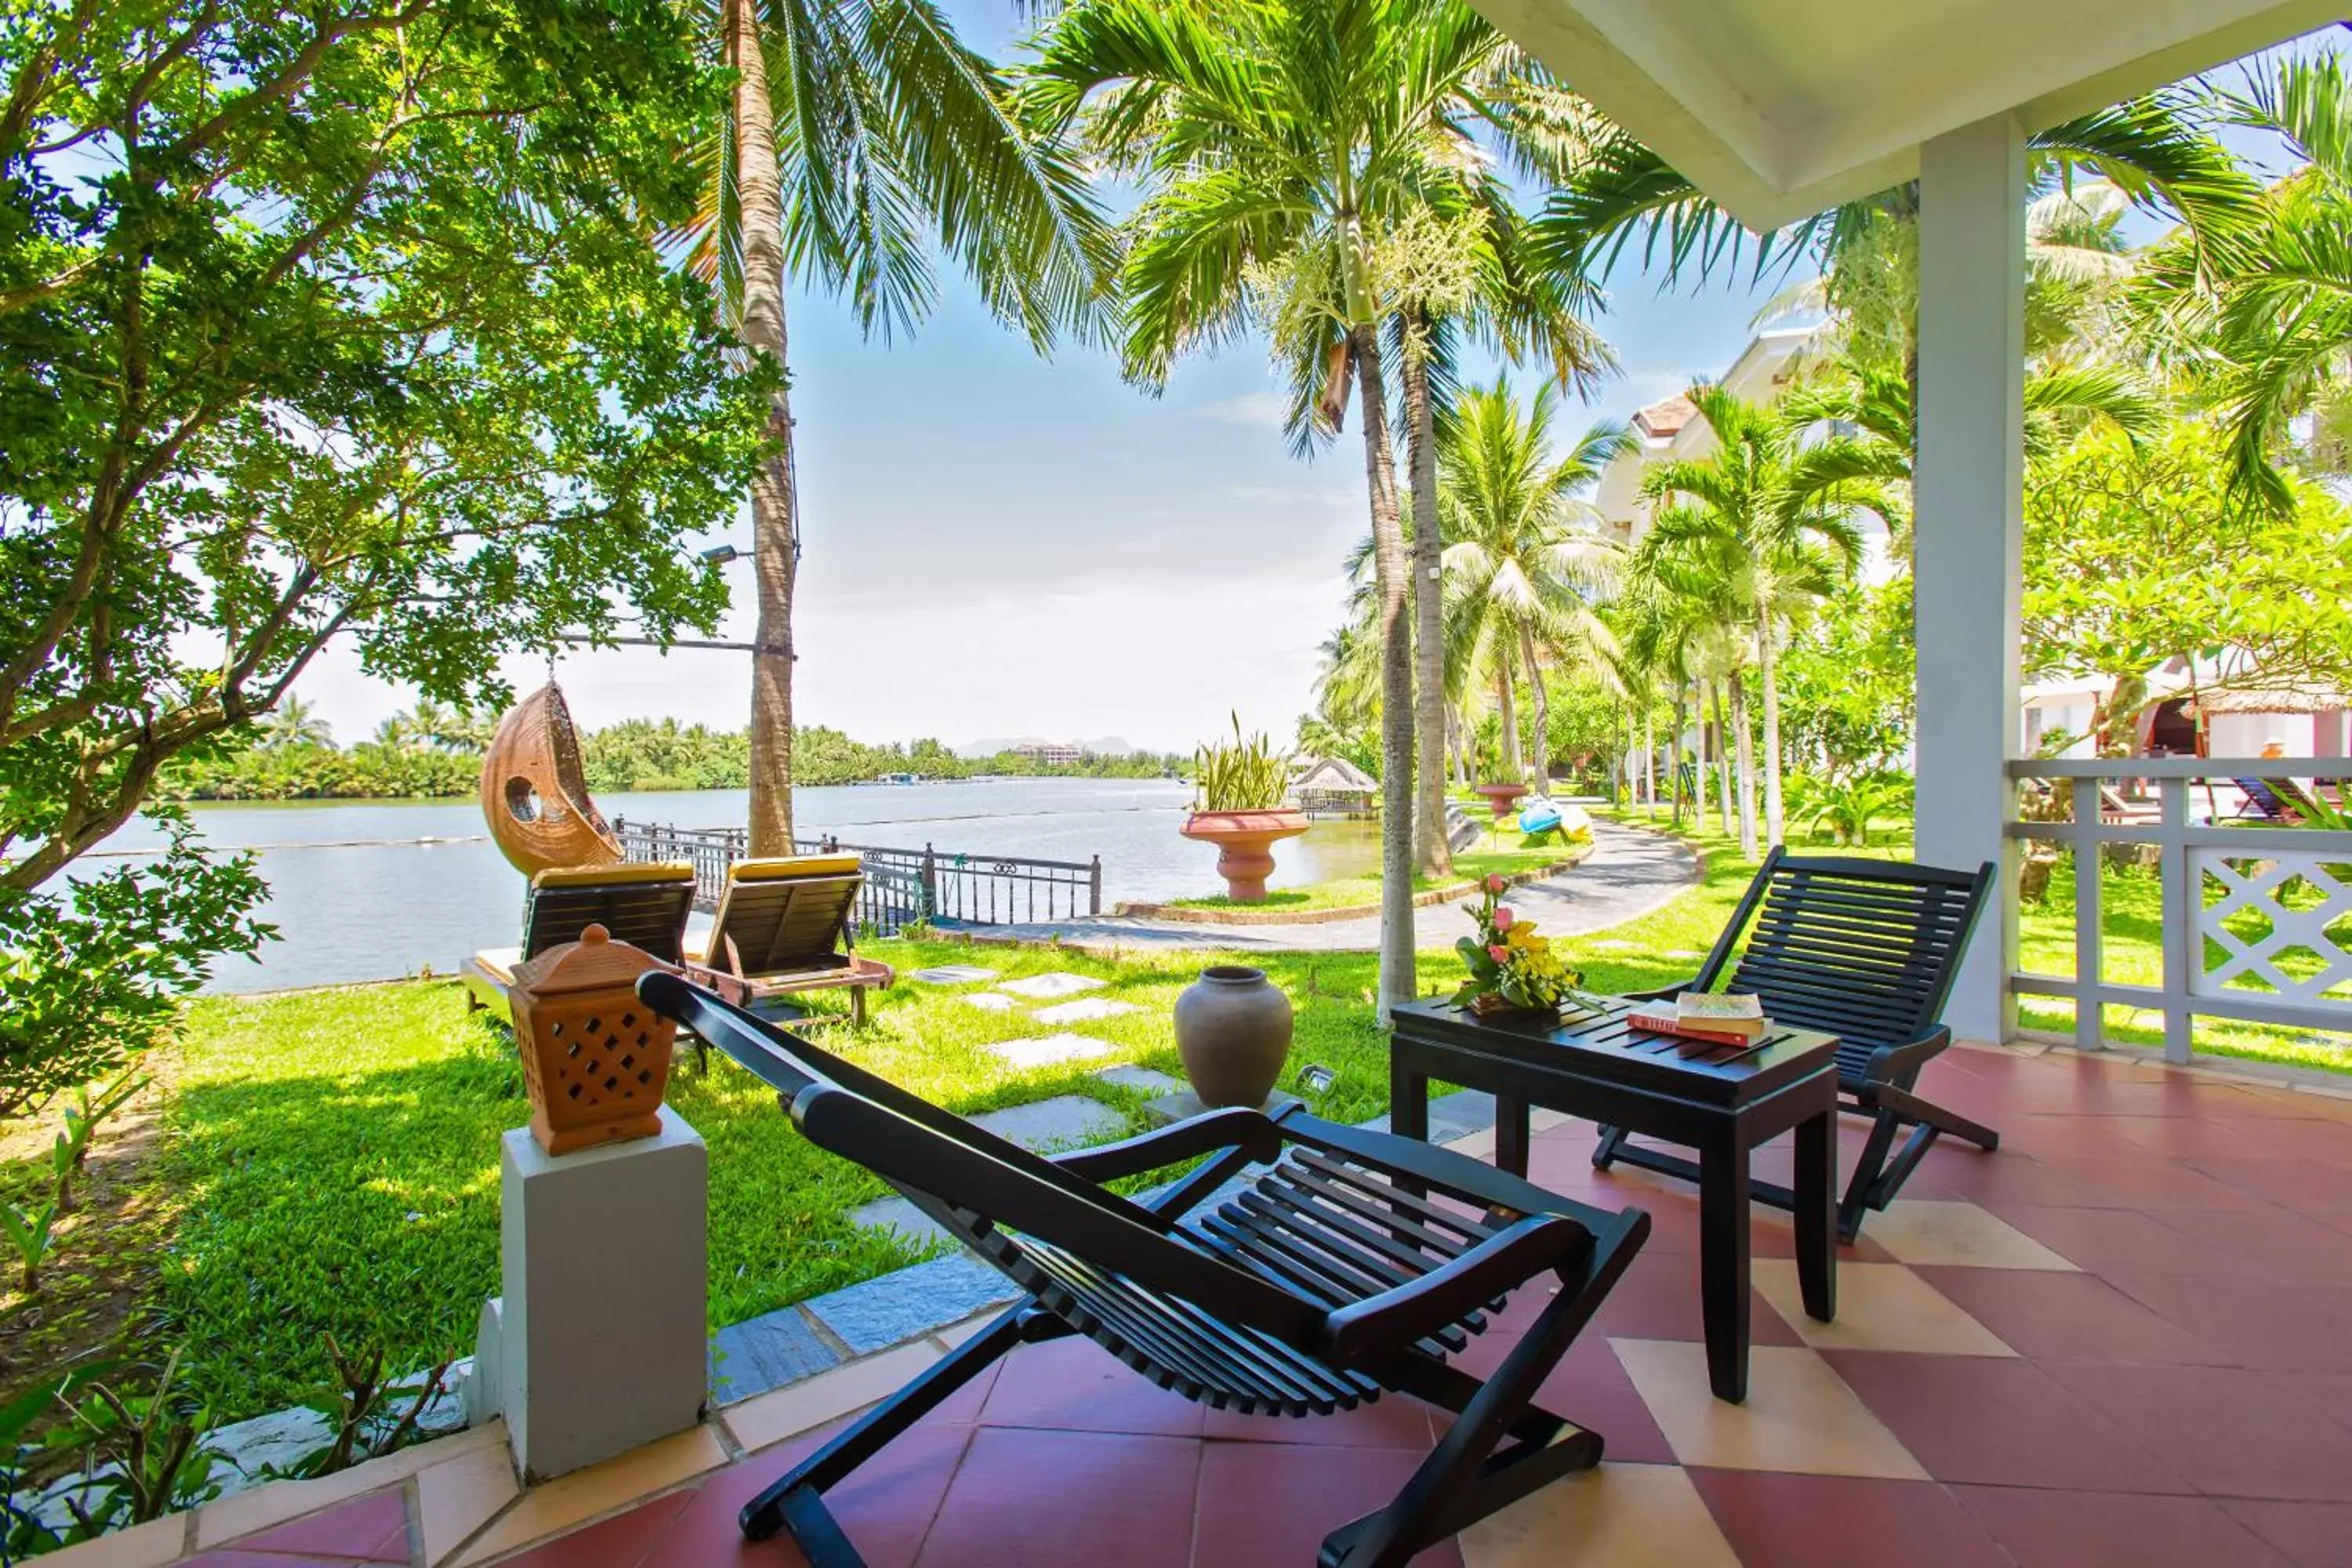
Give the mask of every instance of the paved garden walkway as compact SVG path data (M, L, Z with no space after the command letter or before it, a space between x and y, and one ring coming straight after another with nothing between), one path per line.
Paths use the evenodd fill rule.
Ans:
M1574 935L1604 930L1638 918L1667 903L1699 879L1697 859L1686 845L1659 833L1614 824L1595 823L1595 851L1571 871L1515 889L1511 901L1517 910L1549 934ZM1150 947L1221 950L1372 951L1378 945L1378 917L1320 923L1228 925L1108 916L1093 919L975 928L975 934L1041 939L1054 936L1080 948ZM1416 910L1417 946L1423 950L1448 947L1465 928L1461 912L1453 903L1439 903Z

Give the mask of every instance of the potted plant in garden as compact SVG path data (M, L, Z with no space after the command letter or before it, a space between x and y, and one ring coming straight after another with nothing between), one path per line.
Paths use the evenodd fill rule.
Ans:
M1507 818L1516 802L1529 793L1528 786L1521 784L1493 782L1475 785L1474 793L1486 799L1495 820L1499 822Z
M1465 962L1467 975L1451 1001L1479 1016L1553 1012L1581 979L1530 921L1520 921L1501 900L1508 884L1501 875L1489 875L1481 884L1479 900L1462 906L1476 923L1476 934L1460 939L1455 947Z
M1275 867L1271 844L1306 832L1309 823L1303 814L1284 808L1288 786L1288 755L1276 752L1264 734L1244 738L1234 715L1234 742L1202 745L1196 751L1197 799L1181 831L1185 837L1219 846L1217 868L1227 883L1228 897L1234 903L1258 903L1266 898L1265 879Z

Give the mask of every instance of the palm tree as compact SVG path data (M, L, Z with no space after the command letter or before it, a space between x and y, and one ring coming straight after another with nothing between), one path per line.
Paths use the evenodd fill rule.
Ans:
M1885 269L1915 267L1919 192L1916 180L1843 205L1767 235L1753 236L1657 154L1596 114L1576 123L1558 160L1559 185L1533 224L1535 248L1552 268L1580 275L1612 268L1639 238L1643 261L1663 266L1667 278L1702 279L1751 258L1758 272L1810 260L1823 273L1830 306L1860 305L1883 285ZM2201 252L2239 230L2252 210L2258 189L2225 148L2201 128L2193 100L2169 89L2128 100L2035 132L2028 138L2028 184L2032 197L2075 184L2086 175L2105 181L2137 204L2167 206L2189 223ZM1895 329L1909 348L1911 324L1903 311Z
M333 744L331 728L326 721L317 717L314 707L298 696L289 694L263 721L264 744L272 747L300 745L330 746Z
M1465 337L1475 335L1516 364L1530 358L1545 364L1561 390L1588 388L1614 367L1614 353L1579 314L1599 301L1590 281L1534 266L1528 256L1527 226L1497 177L1475 182L1475 221L1454 227L1456 257L1423 256L1400 271L1405 279L1388 330L1390 352L1399 364L1402 395L1400 437L1405 448L1411 518L1438 516L1438 427L1447 416ZM1444 769L1433 760L1444 754L1448 727L1440 530L1411 530L1415 631L1415 730L1418 758L1415 857L1420 870L1433 877L1451 872Z
M1381 666L1382 901L1380 995L1381 1016L1413 993L1412 879L1415 721L1406 552L1391 446L1383 324L1416 293L1410 281L1419 257L1459 252L1429 237L1433 229L1475 219L1481 163L1455 127L1475 118L1485 87L1516 58L1513 47L1465 5L1404 0L1273 0L1240 6L1168 5L1153 0L1076 0L1049 24L1023 97L1031 122L1076 137L1109 167L1134 179L1142 197L1127 227L1125 357L1130 377L1158 386L1182 353L1262 327L1293 375L1296 440L1339 427L1351 394L1359 401L1374 554Z
M1703 458L1664 461L1644 473L1643 494L1663 504L1636 550L1637 573L1686 599L1716 602L1746 627L1756 662L1763 704L1765 827L1769 843L1778 846L1785 835L1777 655L1787 620L1806 599L1827 592L1859 565L1863 542L1853 514L1868 510L1896 529L1903 510L1885 477L1889 459L1881 444L1853 435L1818 436L1802 410L1761 408L1716 386L1702 384L1686 395L1717 437L1717 450ZM1741 756L1743 848L1755 852L1745 795L1752 772L1743 683L1733 684L1732 716Z
M735 76L725 121L703 150L705 190L700 214L685 234L695 271L711 281L750 363L767 367L769 449L750 487L758 616L753 669L750 827L752 855L789 853L792 840L792 604L799 546L784 300L788 273L848 297L863 328L889 336L921 319L936 289L927 243L932 240L966 271L991 309L1045 351L1062 330L1091 331L1116 259L1079 165L1023 134L1007 110L1004 79L988 61L961 44L932 0L872 0L852 6L811 0L704 0L706 22Z
M1539 789L1549 789L1545 656L1580 657L1595 664L1615 643L1590 598L1612 578L1617 547L1594 531L1578 497L1632 441L1624 427L1609 422L1592 426L1564 457L1554 458L1550 445L1555 400L1548 384L1523 405L1499 382L1465 396L1440 435L1439 510L1444 527L1444 568L1471 638L1498 674L1507 765L1517 776L1518 762L1511 686L1513 661L1526 673L1535 710L1535 773Z
M2232 244L2200 249L2194 229L2178 232L2154 247L2129 299L2137 328L2159 345L2159 359L2187 372L2184 379L2218 406L2231 428L2235 485L2276 510L2292 505L2292 489L2275 461L2294 444L2294 421L2313 415L2304 457L2325 468L2342 472L2352 430L2352 88L2340 58L2332 55L2283 59L2273 79L2213 96L2211 109L2224 121L2276 134L2305 163L2264 191Z

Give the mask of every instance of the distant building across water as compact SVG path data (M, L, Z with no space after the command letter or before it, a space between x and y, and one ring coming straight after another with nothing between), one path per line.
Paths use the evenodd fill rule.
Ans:
M1086 752L1077 742L1054 742L1039 741L1023 741L1009 748L1015 754L1047 764L1073 764L1080 761Z

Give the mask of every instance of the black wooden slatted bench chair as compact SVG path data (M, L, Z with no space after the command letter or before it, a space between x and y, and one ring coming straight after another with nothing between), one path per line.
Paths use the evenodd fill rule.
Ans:
M1215 1111L1118 1144L1047 1158L1004 1141L668 973L644 975L639 994L773 1087L805 1137L878 1174L1013 1280L1027 1296L746 1504L741 1527L754 1540L788 1531L814 1568L863 1568L822 1497L972 1377L1020 1344L1082 1334L1154 1383L1216 1408L1290 1416L1329 1415L1396 1391L1454 1412L1457 1418L1391 1502L1327 1536L1318 1568L1391 1568L1553 1479L1600 1462L1601 1437L1534 1405L1534 1394L1636 1255L1650 1227L1643 1210L1611 1213L1576 1203L1446 1149L1322 1121L1296 1108L1276 1119L1242 1109ZM1483 1383L1446 1363L1518 1288L1546 1290L1559 1281L1528 1330ZM1193 1173L1149 1201L1129 1200L1100 1184L1200 1158Z
M1950 1045L1950 1030L1937 1022L1996 874L1990 861L1973 872L1853 858L1790 856L1778 846L1770 851L1693 982L1636 995L1663 1001L1687 989L1754 993L1775 1021L1836 1035L1842 1110L1873 1119L1871 1130L1839 1205L1840 1238L1853 1241L1868 1210L1885 1208L1938 1136L1948 1133L1990 1151L1998 1148L1998 1132L1921 1099L1914 1091L1922 1066ZM1604 1127L1592 1163L1603 1169L1616 1162L1696 1180L1699 1166L1685 1157L1628 1142L1624 1130ZM1756 1181L1752 1195L1786 1209L1795 1206L1787 1188ZM1909 1136L1898 1152L1894 1140L1907 1128Z

